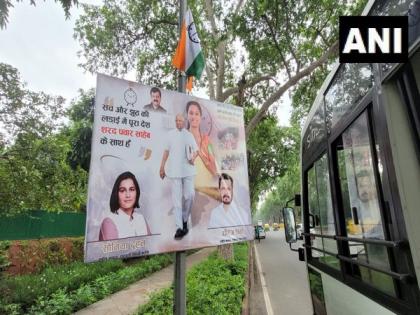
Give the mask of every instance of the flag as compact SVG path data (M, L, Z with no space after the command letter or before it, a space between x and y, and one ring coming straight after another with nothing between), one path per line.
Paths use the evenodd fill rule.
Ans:
M175 54L172 61L173 66L181 71L184 71L188 77L194 76L196 79L200 79L202 73L204 68L205 62L203 54L201 48L200 42L193 19L192 14L190 9L188 9L185 16L182 24L181 35Z
M192 91L193 83L193 76L189 76L187 79L186 85L186 89L189 93L190 92Z

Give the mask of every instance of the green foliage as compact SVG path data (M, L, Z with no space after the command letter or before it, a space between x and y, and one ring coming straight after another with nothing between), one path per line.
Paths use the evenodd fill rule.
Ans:
M312 1L254 1L240 2L244 5L214 1L192 1L188 3L193 13L206 60L206 75L196 84L207 89L211 99L230 102L246 108L246 122L252 132L247 134L250 154L249 173L252 207L255 208L259 195L273 185L276 178L285 174L293 164L290 152L296 154L295 139L290 136L291 131L276 126L277 122L273 117L283 92L278 92L282 85L293 87L296 83L289 79L317 60L336 42L338 35L338 16L358 11L366 1L336 1L328 0L317 3ZM101 7L83 5L84 12L76 23L75 38L80 42L86 62L82 66L90 72L99 71L119 76L135 68L140 82L175 89L176 73L170 65L177 38L177 7L171 1L131 0L122 3L115 0L107 0ZM302 120L309 108L308 103L295 105L295 121ZM270 110L264 112L258 129L251 121L253 117L260 117L261 105L267 103ZM327 66L306 81L308 85L314 78L321 82ZM330 63L335 55L331 54L326 63Z
M71 256L73 260L81 260L83 259L84 251L84 237L80 237L78 238L72 239L72 243Z
M137 314L140 315L152 315L169 314L173 314L173 286L162 290L158 292L151 294L150 301L146 304L140 307ZM187 293L188 291L188 284L187 286ZM189 301L187 298L187 303Z
M176 82L171 64L171 57L175 49L177 40L178 6L172 1L155 1L151 0L137 1L133 0L125 1L108 0L100 7L89 5L81 5L85 12L76 22L75 37L81 44L83 54L87 57L87 62L82 66L90 72L101 71L115 75L126 73L131 69L137 69L139 81L146 84L163 86L175 88Z
M318 91L322 84L328 74L329 70L327 67L323 67L316 70L307 78L303 79L295 89L293 94L292 101L292 108L291 123L297 125L303 125L303 123L309 113L310 110L317 95Z
M274 53L286 52L294 50L296 53L294 57L306 63L320 56L326 48L332 44L337 38L338 16L346 14L358 14L367 2L362 0L349 3L345 2L325 1L316 4L311 2L304 3L300 2L280 8L264 2L258 5L252 1L248 3L247 10L253 14L266 14L261 18L266 20L265 27L258 23L253 24L256 32L260 32L261 36L256 42L251 40L250 33L245 42L250 47L252 63L257 67L262 67L263 63L268 63ZM318 91L330 70L329 65L323 65L315 70L306 78L300 80L293 90L292 105L291 126L287 130L289 144L286 153L282 155L281 163L284 171L271 181L271 188L258 212L257 216L265 221L273 220L278 223L281 219L281 210L285 205L286 201L291 199L295 194L300 192L300 137L301 128L317 95ZM262 42L271 36L278 40L278 45L268 44L262 46ZM321 40L319 45L314 45L313 40L320 35ZM271 67L264 71L275 71ZM296 215L300 218L300 212L296 210ZM284 33L286 36L277 36ZM275 2L278 6L283 4ZM290 35L294 38L291 42ZM308 18L302 19L302 15ZM242 29L245 24L241 24ZM310 24L306 25L309 20Z
M67 293L65 289L61 288L56 291L57 292L52 293L51 297L45 299L45 297L41 296L37 299L36 303L36 307L32 307L28 310L30 314L35 314L39 315L44 314L72 314L72 304L74 304L71 298Z
M248 250L247 243L234 244L235 260L227 261L222 259L216 255L211 255L209 259L192 268L187 275L187 314L241 314L242 300L245 293L245 276L247 271L248 257ZM173 288L167 288L153 295L147 304L139 308L138 314L171 314L173 311Z
M53 240L47 245L48 247L47 251L48 253L45 260L47 266L62 264L68 263L69 259L61 246L60 242L57 240Z
M39 275L24 276L6 279L0 286L1 299L0 304L0 313L8 309L14 309L16 314L70 314L124 288L130 284L166 266L172 262L172 255L164 254L141 260L137 263L126 267L121 260L112 260L88 264L79 262L60 267L50 268Z
M334 42L337 28L332 26L338 25L338 17L344 13L347 2L327 1L312 2L308 1L267 1L261 2L251 1L246 3L244 15L248 18L240 20L237 26L244 41L244 45L250 53L250 63L252 67L266 73L277 72L278 62L273 62L273 56L286 60L289 56L295 58L302 66L318 57ZM292 63L287 66L291 67Z
M77 170L79 167L88 172L89 171L91 151L92 132L93 120L94 98L94 91L93 89L86 92L82 90L79 91L80 95L71 105L69 110L67 111L67 115L71 122L66 132L69 136L69 140L71 149L67 154L67 161L73 170Z
M292 125L291 127L287 127L286 130L288 136L289 146L287 152L282 160L283 166L285 170L282 174L273 181L273 184L257 214L258 218L263 220L265 222L272 220L275 222L280 222L281 214L281 209L285 206L286 202L292 198L295 194L300 192L300 162L299 158L300 146L300 129L298 125ZM299 212L295 213L299 216Z
M291 166L285 175L277 179L275 184L273 190L269 192L262 206L257 214L258 218L263 220L264 222L268 222L271 220L278 223L282 221L282 209L285 205L287 201L291 199L295 194L300 192L300 173L299 164L295 162L295 165ZM300 218L300 212L295 210L295 214ZM296 219L299 221L301 219Z
M0 124L2 127L0 130L0 142L4 145L10 145L17 136L25 134L27 138L40 138L49 135L52 131L56 131L61 125L59 119L63 114L64 97L48 95L42 92L35 92L27 90L23 82L17 69L7 64L0 63ZM0 156L2 156L2 151L0 151Z
M23 305L25 307L31 305L40 296L48 296L61 288L65 287L69 290L74 290L84 284L110 272L114 272L124 267L122 261L118 260L112 260L91 264L85 264L82 262L76 262L65 265L60 265L47 268L39 274L8 277L4 279L0 285L0 290L3 302L7 304L14 303Z
M196 84L209 89L210 98L223 101L230 97L229 101L240 105L247 103L258 109L263 102L274 98L272 103L278 101L281 95L273 96L279 87L277 80L288 72L292 74L304 68L321 56L337 39L338 16L352 13L352 7L360 2L337 1L322 1L318 3L307 1L286 1L264 2L252 1L237 3L226 3L222 1L191 1L187 4L192 10L206 60L207 75ZM171 66L171 59L176 46L177 34L178 7L171 1L137 0L130 0L123 2L108 0L101 6L83 5L84 12L77 21L75 31L75 38L80 42L85 60L83 67L90 72L99 71L115 75L124 74L131 70L136 70L139 82L175 89L176 73ZM272 74L270 79L260 79L267 74Z
M320 87L331 69L331 67L327 65L323 65L322 67L316 69L307 77L301 80L294 88L292 99L292 110L291 123L302 125L310 109ZM336 40L338 37L338 28L335 26L338 25L338 17L341 15L360 15L368 0L358 0L356 1L338 3L335 1L322 1L322 5L318 7L318 4L312 3L309 5L314 7L315 12L323 11L322 6L325 5L328 10L323 13L317 15L312 25L308 28L301 26L300 29L305 34L310 34L314 36L319 28L315 25L325 24L329 24L328 28L332 35L331 40ZM310 38L309 42L305 45L309 47L317 47L310 44ZM329 17L326 21L324 13ZM301 22L306 23L306 19L302 19ZM302 11L300 14L304 14Z
M63 132L57 133L62 126L61 122L64 117L63 104L65 100L61 97L54 97L41 92L37 93L27 90L20 77L18 70L9 65L0 63L0 123L2 127L0 133L0 182L8 184L1 186L0 197L0 215L11 215L31 209L43 209L53 211L77 211L84 210L86 201L87 179L87 172L75 164L72 169L67 162L67 157L73 149L68 135Z
M324 0L317 3L312 1L246 1L241 7L220 0L208 1L189 1L207 61L207 73L197 85L208 89L210 98L246 106L246 120L256 135L248 134L250 153L250 190L253 210L260 194L270 189L276 178L293 171L294 166L290 151L296 153L288 129L278 128L272 116L283 92L279 92L282 86L293 87L296 83L288 79L318 59L337 39L337 23L339 15L360 13L367 0L343 1ZM0 190L0 214L10 215L31 209L84 211L86 202L87 174L89 167L93 92L83 92L67 114L72 124L58 133L63 116L63 98L27 90L16 68L0 63L0 163L0 182L8 182ZM99 71L119 76L135 68L139 82L174 89L176 85L176 73L170 63L177 42L178 6L173 1L137 0L105 0L102 6L83 5L84 12L77 21L74 37L80 42L85 60L83 67L90 72ZM297 87L293 102L293 125L301 124L309 109L312 98L327 72L327 65L314 72ZM0 26L5 28L9 8L13 1L8 0L0 4ZM249 123L261 110L261 104L268 104L270 110L265 110L259 130ZM67 15L76 0L59 0ZM283 183L289 184L295 177L291 175ZM335 55L331 55L326 64L330 63Z
M66 161L67 155L70 150L70 146L66 137L60 134L52 135L42 138L36 138L26 134L22 134L16 140L13 146L5 150L0 160L0 181L7 184L7 189L2 190L0 196L0 207L2 214L9 215L32 209L43 209L53 211L72 211L83 210L85 206L87 183L87 172L80 168L72 170Z
M279 127L277 119L274 115L267 115L259 124L249 138L247 144L247 148L250 153L248 161L248 171L250 182L251 206L254 210L259 196L263 191L270 189L275 182L276 178L283 175L288 169L291 159L294 159L298 142L294 133L295 131L288 127ZM257 110L252 108L247 108L245 112L247 120L251 118Z
M281 217L281 210L285 205L286 201L292 198L294 194L300 192L300 177L299 158L300 136L301 128L306 118L317 95L318 91L330 70L329 67L324 65L311 73L308 77L301 80L294 88L292 99L292 105L291 126L288 130L289 139L293 145L288 148L287 154L281 160L285 171L279 175L275 180L272 187L258 213L258 217L265 221L272 220L279 222ZM323 12L312 21L313 25L305 29L301 26L296 29L297 31L307 35L307 40L316 36L315 29L319 28L319 23L326 23L337 24L338 14L344 13L357 13L365 6L366 0L361 1L357 1L345 8L330 1L324 1L321 6L326 5L327 11ZM306 48L304 50L311 49L315 49L310 55L319 54L316 50L316 45L310 45L304 41L295 44ZM337 37L336 30L330 28L330 41ZM306 9L316 10L312 12L319 12L320 8L316 8L312 3ZM328 19L323 22L323 14L330 15ZM263 61L260 59L255 59L256 64ZM259 48L265 50L270 48L264 47ZM295 213L300 216L299 210ZM305 14L303 11L298 14ZM285 40L286 36L280 39Z

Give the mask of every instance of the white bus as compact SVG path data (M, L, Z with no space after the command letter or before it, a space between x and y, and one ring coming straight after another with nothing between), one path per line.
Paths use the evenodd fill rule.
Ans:
M315 314L420 314L420 293L418 280L420 276L420 45L420 0L384 0L368 2L363 15L408 15L409 25L409 62L405 64L336 64L319 91L302 132L301 160L302 176L302 211L304 227L304 257L306 261L313 305ZM297 241L292 208L284 208L286 238L289 243Z

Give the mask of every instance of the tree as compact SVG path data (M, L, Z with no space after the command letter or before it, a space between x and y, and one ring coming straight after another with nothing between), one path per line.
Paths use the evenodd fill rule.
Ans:
M285 205L287 201L291 199L294 195L300 191L300 161L299 157L300 147L300 125L295 124L287 128L287 134L288 136L287 140L289 144L287 152L282 160L284 170L278 177L274 179L274 182L266 196L264 202L256 215L263 220L267 221L271 219L278 220L281 216L281 210Z
M5 29L8 23L9 9L14 6L13 5L11 0L3 0L1 1L0 2L0 29ZM78 0L55 0L55 2L60 2L61 6L62 6L65 13L66 18L70 18L70 10L71 6L76 5L78 4ZM36 1L34 0L30 0L30 4L35 6L36 5ZM24 2L21 0L17 0L14 2Z
M253 212L256 210L256 204L261 193L271 188L274 184L277 178L284 175L288 168L290 160L294 158L293 155L296 151L296 140L292 130L288 127L279 127L277 118L273 115L269 114L264 117L250 136L247 142L247 147L249 152L248 165L248 172L250 180L250 186L251 208ZM250 108L246 111L246 118L252 117L258 109Z
M283 94L322 65L332 60L337 52L337 34L338 16L356 11L365 0L336 2L332 0L314 1L246 1L240 0L228 4L223 1L197 0L189 2L193 15L200 18L195 21L206 59L206 66L204 79L197 86L207 89L210 99L254 108L253 116L248 121L246 128L247 141L259 123L271 112L275 112L275 108ZM90 72L99 71L119 76L135 68L139 82L175 89L177 73L171 66L171 58L176 46L177 36L177 16L178 8L171 1L135 0L128 0L122 3L116 0L106 0L101 7L83 5L84 13L76 23L75 38L79 40L85 61L82 66ZM255 193L262 189L251 177L251 187L256 187ZM268 175L273 168L267 170Z
M21 80L18 70L7 64L0 64L0 123L3 127L0 132L3 140L0 146L0 182L5 184L0 186L0 213L9 215L33 209L44 209L54 211L70 210L75 211L84 210L87 181L87 173L79 168L72 170L66 160L71 148L68 136L60 131L64 117L63 104L64 100L61 96L54 97L41 92L34 92L26 89L24 84Z
M36 137L43 137L58 129L62 124L59 118L63 116L64 111L63 106L65 100L60 96L54 96L48 95L42 92L34 92L26 89L26 84L22 82L20 75L17 69L7 64L0 63L0 124L2 127L0 131L0 138L4 145L10 145L19 134L30 134Z
M5 184L1 186L0 197L0 215L10 215L37 209L52 211L85 211L87 183L87 172L81 169L72 170L65 160L70 149L68 138L61 134L50 135L44 138L36 138L28 134L20 134L13 145L3 152L0 161L0 181Z
M70 120L70 125L66 131L69 137L71 149L68 153L67 160L72 169L76 169L80 167L86 171L89 171L91 152L92 133L94 102L94 91L93 89L86 92L80 89L78 99L73 102L66 114Z
M287 90L309 75L316 69L331 60L337 53L337 28L339 16L359 11L366 0L338 2L329 0L319 2L307 1L240 1L226 6L223 1L199 0L188 3L197 18L196 23L206 58L205 78L197 84L202 87L206 88L211 99L231 102L241 106L246 103L258 109L246 127L247 137L254 130L258 123ZM84 13L76 23L75 35L82 47L81 53L87 61L82 64L87 71L100 71L116 75L122 75L135 68L139 81L146 84L163 86L174 89L176 85L176 72L171 66L171 56L175 50L177 38L177 16L178 8L171 1L129 0L123 3L115 0L107 0L102 7L83 5Z
M288 169L286 173L282 176L276 179L276 181L272 189L268 194L257 215L261 220L268 221L274 219L275 222L279 222L282 216L281 212L287 201L291 199L294 195L300 191L300 169L298 159L293 160L293 165L288 165ZM295 213L300 217L299 213Z
M316 70L309 76L301 81L296 87L293 94L292 99L292 105L291 124L293 125L302 126L314 102L317 95L318 91L322 84L328 74L329 68L327 67L321 67Z
M338 16L359 11L366 0L338 2L327 0L316 3L308 1L264 1L260 2L239 0L226 6L223 1L199 0L188 2L196 18L196 24L206 59L206 66L204 79L198 82L198 86L207 90L211 99L230 102L241 106L253 108L252 117L248 117L246 129L247 138L265 116L275 112L279 99L290 88L335 57L337 45L337 32ZM90 72L99 71L119 76L135 68L139 82L175 89L177 73L171 65L171 59L177 43L177 27L178 7L172 1L130 0L122 3L116 0L106 0L103 6L82 5L84 12L76 23L75 38L79 40L85 61L82 66Z

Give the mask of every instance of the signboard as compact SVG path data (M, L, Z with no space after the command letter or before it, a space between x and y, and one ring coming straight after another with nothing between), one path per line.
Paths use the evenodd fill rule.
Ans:
M240 107L203 99L176 92L151 87L99 74L97 80L91 162L89 177L86 233L85 244L85 261L89 262L113 257L124 258L197 248L253 239L254 233L251 221L243 111Z

